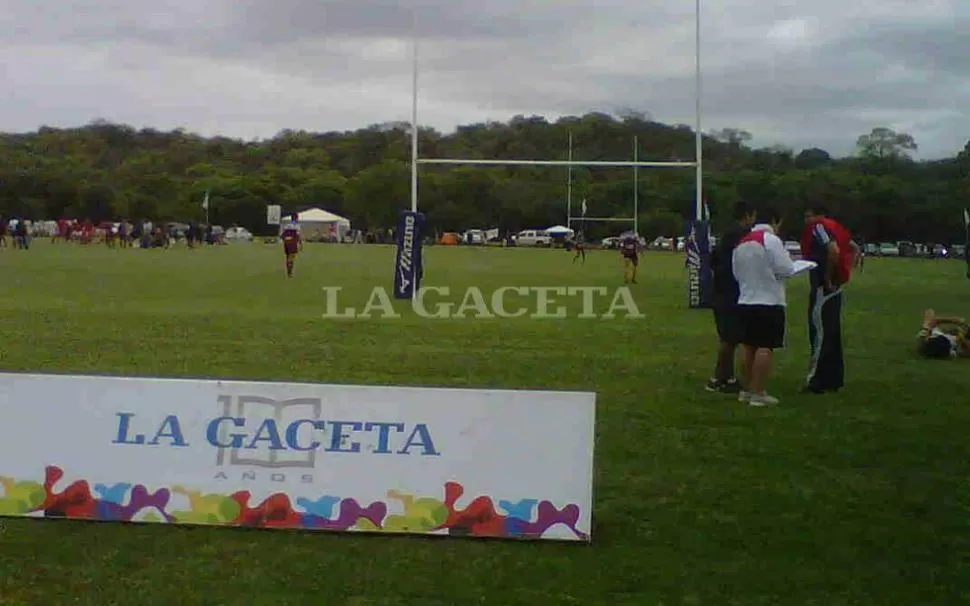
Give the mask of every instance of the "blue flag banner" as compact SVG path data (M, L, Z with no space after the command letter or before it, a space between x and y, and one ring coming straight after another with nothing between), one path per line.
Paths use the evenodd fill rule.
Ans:
M397 253L395 263L394 288L394 295L396 299L412 299L420 286L420 282L423 276L422 243L425 224L425 214L406 211L400 214L397 230Z
M686 265L688 272L688 301L690 309L697 309L710 308L712 304L712 271L710 261L710 224L707 220L702 221L692 220L687 223L687 227L685 241Z

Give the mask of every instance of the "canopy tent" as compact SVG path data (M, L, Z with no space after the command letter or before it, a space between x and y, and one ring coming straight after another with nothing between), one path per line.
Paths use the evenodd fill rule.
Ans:
M324 241L341 242L351 229L351 224L348 219L319 208L311 208L297 213L297 222L300 227L303 239L307 241ZM281 227L292 221L292 215L282 217Z
M572 229L561 225L557 225L549 228L544 231L550 236L571 236L576 232Z

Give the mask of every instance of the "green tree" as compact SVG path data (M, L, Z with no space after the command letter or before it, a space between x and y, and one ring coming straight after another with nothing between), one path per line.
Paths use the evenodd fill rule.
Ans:
M869 134L859 136L855 144L860 157L875 159L910 159L909 152L916 151L918 147L913 137L905 133L898 133L891 129L882 127L872 129Z
M347 200L354 210L354 215L369 229L388 229L396 225L397 216L399 212L410 208L410 170L407 164L399 160L384 160L378 164L365 168L351 178L347 184Z
M285 130L268 141L244 141L223 137L206 138L180 130L140 129L99 120L80 128L62 129L43 127L32 133L0 134L0 215L33 218L59 218L187 220L206 217L200 201L210 191L212 222L265 232L265 205L282 204L288 212L316 205L346 216L359 228L383 229L395 225L399 211L410 207L410 124L392 122L372 125L354 131L319 133ZM794 154L783 146L749 149L751 134L735 127L702 136L706 191L716 231L728 226L732 204L742 198L756 205L773 205L783 210L794 228L804 202L823 199L844 222L873 241L883 239L920 239L945 241L962 229L962 209L970 204L970 144L952 158L926 162L913 162L908 154L918 149L911 136L880 128L860 138L857 156L839 159L816 147ZM612 114L597 112L549 120L541 116L516 116L504 123L495 121L464 125L447 135L422 126L418 141L422 157L537 159L566 159L571 134L575 160L631 160L636 136L640 160L694 160L695 137L691 126L658 124L645 111L621 110ZM562 167L422 166L418 202L436 231L496 226L505 232L566 222L567 170ZM693 170L643 169L637 185L641 230L652 235L678 235L683 219L692 215L695 193ZM581 199L587 198L591 216L628 217L633 213L634 183L630 169L575 167L572 172L573 215L579 215ZM614 235L620 225L589 223L590 234Z

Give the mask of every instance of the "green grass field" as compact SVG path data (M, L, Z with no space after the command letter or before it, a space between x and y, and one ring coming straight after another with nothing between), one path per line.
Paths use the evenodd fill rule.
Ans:
M791 283L789 348L778 355L771 391L783 400L779 407L757 410L703 390L716 346L710 312L686 310L684 257L669 253L647 254L634 292L642 320L426 320L406 313L402 320L324 321L323 286L342 286L341 305L363 306L373 285L390 287L393 247L308 245L293 280L283 278L279 247L245 244L201 250L111 250L39 243L28 252L0 250L0 370L331 382L335 383L591 390L598 394L593 545L321 534L1 519L0 524L0 604L148 604L500 605L593 604L616 605L936 605L970 601L970 522L969 361L933 362L914 358L914 339L925 306L950 314L970 314L970 286L960 262L873 258L848 288L844 318L848 385L842 393L826 397L798 395L807 359L805 279ZM428 248L426 284L491 289L505 285L619 286L621 277L617 252L595 251L581 268L564 251ZM301 343L294 356L280 355L285 338Z

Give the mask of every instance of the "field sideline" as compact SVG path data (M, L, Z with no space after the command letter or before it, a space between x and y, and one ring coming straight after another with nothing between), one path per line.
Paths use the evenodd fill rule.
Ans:
M683 254L646 253L633 294L644 320L428 320L404 311L402 320L324 320L324 286L341 286L340 305L363 307L373 286L391 287L393 247L308 244L292 280L285 280L279 246L240 244L201 250L112 250L38 242L28 251L0 250L0 370L399 385L591 390L598 394L593 546L190 528L0 519L0 604L321 604L338 606L603 604L608 605L943 605L969 601L970 473L969 361L924 361L914 357L914 341L924 307L955 315L970 315L970 286L963 262L871 258L847 290L845 326L848 387L835 397L797 395L807 361L806 278L790 285L789 348L779 354L770 389L783 400L779 408L755 409L704 391L716 345L709 311L687 311ZM585 266L574 266L566 251L435 247L426 249L426 285L450 286L455 303L470 285L487 293L501 286L622 286L618 252L592 251ZM289 339L299 343L292 355L284 354Z

